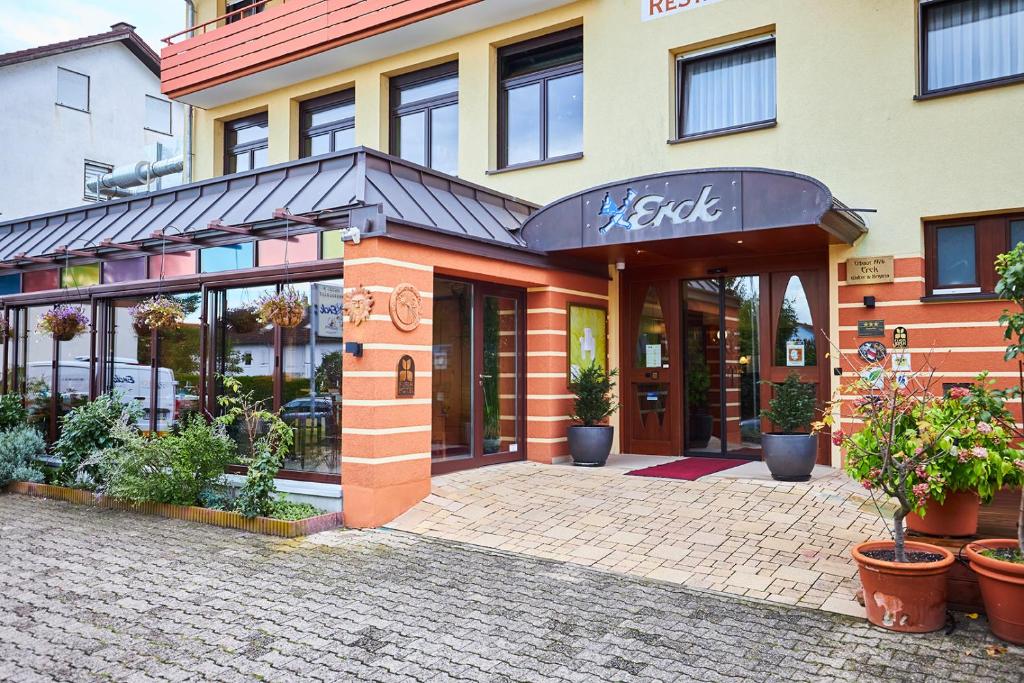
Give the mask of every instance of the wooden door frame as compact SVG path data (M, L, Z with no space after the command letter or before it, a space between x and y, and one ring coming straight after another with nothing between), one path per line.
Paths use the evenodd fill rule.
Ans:
M771 274L786 272L818 272L819 286L807 295L814 298L812 309L817 329L827 331L831 329L831 312L829 302L829 256L827 250L811 252L793 253L756 259L751 258L682 260L674 264L641 269L643 273L631 278L635 272L627 266L621 278L619 304L619 364L623 371L620 384L622 453L642 453L635 449L630 430L635 409L629 394L631 390L629 372L632 367L635 339L631 336L632 313L629 309L631 288L647 283L671 281L672 303L669 310L664 311L670 336L670 361L674 384L678 388L670 398L670 409L675 412L672 427L672 455L681 455L683 442L682 397L686 389L685 372L682 362L682 303L679 293L680 283L685 280L746 276L759 276L762 304L760 308L762 331L760 349L762 363L773 361L775 329L769 324L774 316L769 307ZM829 399L831 392L831 363L826 357L830 349L826 334L818 333L821 344L818 353L818 396L819 406ZM818 438L818 462L825 465L831 462L828 439Z
M471 382L473 386L472 425L473 440L470 457L441 462L431 462L431 476L440 475L484 466L525 460L527 455L526 410L526 324L526 293L524 289L481 281L444 276L445 280L464 282L473 286L473 312ZM517 451L483 455L483 391L479 380L483 370L483 302L487 295L515 300L517 305L516 359L517 363L516 378L516 417Z

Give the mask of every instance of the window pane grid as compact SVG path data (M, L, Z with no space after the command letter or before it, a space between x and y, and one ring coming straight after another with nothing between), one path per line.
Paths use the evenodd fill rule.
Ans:
M935 91L1010 77L1024 74L1024 0L959 0L954 2L938 3L924 7L924 16L926 91Z
M355 109L354 92L349 90L302 102L300 108L300 156L306 157L338 151L352 147L355 143Z
M458 81L457 64L452 63L393 78L391 82L391 152L406 160L454 175L457 171L458 143Z
M683 137L772 121L776 118L776 79L775 46L772 42L729 51L725 53L682 62L681 132Z

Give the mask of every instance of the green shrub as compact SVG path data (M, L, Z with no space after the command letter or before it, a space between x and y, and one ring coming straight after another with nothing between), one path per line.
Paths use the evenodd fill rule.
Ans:
M273 504L272 511L269 516L275 519L294 521L305 519L323 514L325 512L308 503L301 503L290 501L281 494Z
M226 467L235 460L235 447L220 425L209 425L200 415L191 415L177 433L159 438L146 438L124 422L117 422L112 433L118 445L101 451L96 457L104 493L114 497L137 502L152 502L182 505L195 505L201 503L202 493L220 484Z
M594 426L599 424L617 410L618 406L615 402L611 393L615 386L614 378L617 374L617 370L607 371L595 361L591 365L581 368L569 385L569 389L574 395L574 407L571 419L579 422L584 426Z
M95 400L76 407L61 418L61 433L53 448L54 454L63 460L57 478L59 483L70 486L80 482L83 478L94 483L102 483L99 471L99 461L92 457L98 452L119 446L131 431L136 431L134 425L142 416L142 407L133 400L124 405L120 393L102 395ZM125 428L116 430L116 437L114 427L119 423Z
M279 414L266 410L265 402L254 399L252 392L243 392L241 383L233 377L223 377L225 393L217 399L225 413L216 420L218 424L228 425L237 424L244 432L244 443L248 445L249 452L242 455L242 461L248 468L247 476L236 500L236 510L247 517L270 516L274 509L274 479L292 445L293 433L289 425L280 418Z
M24 407L22 397L16 394L5 394L0 397L0 432L11 430L26 424L28 417L27 411Z
M16 428L0 432L0 486L4 486L11 481L24 481L39 482L43 481L43 473L31 465L37 456L45 453L45 442L41 434L33 428L24 425Z
M774 397L769 401L769 407L761 412L761 417L770 420L779 433L792 434L809 427L815 416L815 394L813 385L802 383L799 375L795 372L791 372L783 383L775 384L766 381L775 391Z

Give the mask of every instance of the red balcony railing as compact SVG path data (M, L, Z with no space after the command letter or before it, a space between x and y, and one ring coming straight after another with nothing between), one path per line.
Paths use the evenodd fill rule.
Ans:
M289 0L281 4L265 6L269 0L265 0L259 4L264 10L250 16L244 15L253 5L213 19L164 39L167 44L162 50L162 92L173 98L181 97L252 74L478 3L484 0ZM225 24L227 16L240 14L237 20Z

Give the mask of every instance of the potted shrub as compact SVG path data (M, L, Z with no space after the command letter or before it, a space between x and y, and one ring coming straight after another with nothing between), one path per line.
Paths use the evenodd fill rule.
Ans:
M992 539L969 544L964 548L972 569L977 575L991 630L999 638L1017 644L1024 644L1024 487L1022 490L1018 520L1018 539ZM1011 342L1004 355L1007 360L1017 359L1019 367L1020 393L1024 397L1024 362L1021 357L1024 353L1024 246L1018 244L1011 252L997 256L996 269L1000 279L995 286L1000 298L1016 303L1017 311L1004 310L999 322L1005 327L1005 338ZM1018 474L1017 485L1024 481L1024 459L1017 459L1014 464ZM1018 438L1024 436L1017 430Z
M878 511L885 499L895 499L896 505L891 520L891 539L862 542L851 550L858 565L868 619L871 623L887 629L906 632L927 632L941 629L946 623L946 575L955 558L948 550L932 545L906 540L904 522L908 514L923 512L929 496L944 495L948 483L941 474L935 474L935 465L955 451L955 431L958 420L950 420L941 403L944 399L934 396L925 388L908 389L902 378L875 365L869 380L862 379L840 390L842 394L863 393L852 402L854 415L861 423L860 431L848 436L840 428L832 431L833 442L846 448L846 471L869 491ZM817 432L832 424L834 408L843 403L837 399L826 408L825 417L813 426ZM883 502L876 499L876 492L884 495Z
M1014 421L1012 413L1006 408L1007 392L993 389L992 382L984 372L971 387L956 387L950 390L942 401L933 400L929 409L931 422L949 425L950 441L948 448L927 465L926 471L930 476L929 482L942 482L930 490L923 511L909 514L906 521L909 529L918 533L935 536L973 536L977 531L980 505L989 503L1000 489L1015 482L1017 478L1015 462L1021 453L1014 447Z
M141 336L148 336L152 330L172 330L177 329L185 318L185 310L183 304L173 298L157 295L141 302L130 309L134 330Z
M610 453L613 439L613 427L603 423L618 407L611 395L617 370L607 371L595 361L590 365L579 370L569 385L570 390L574 395L574 409L570 419L578 423L568 427L568 439L569 449L575 465L599 467L605 464Z
M259 301L256 314L262 324L271 324L284 328L291 328L299 326L305 317L306 310L309 304L307 297L290 286L286 286L279 292L266 295Z
M777 431L762 434L762 451L764 459L774 479L781 481L808 481L816 461L817 451L817 435L809 429L815 414L815 399L813 387L802 383L797 373L792 372L781 385L765 382L773 387L774 395L766 409L760 415L770 421Z
M59 341L69 341L88 329L90 322L81 307L67 304L56 304L42 314L37 324L37 332L52 336Z

